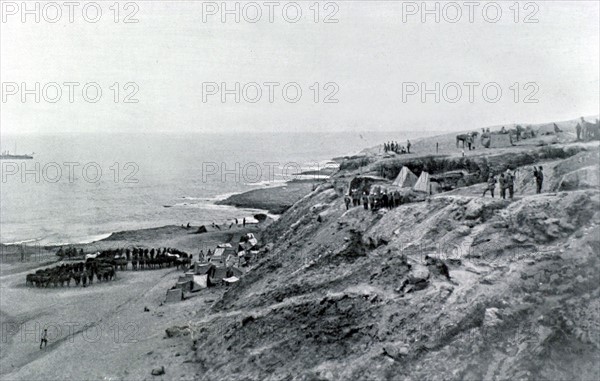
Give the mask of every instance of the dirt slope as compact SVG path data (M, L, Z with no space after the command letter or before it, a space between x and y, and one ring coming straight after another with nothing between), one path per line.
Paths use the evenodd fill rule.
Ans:
M243 373L249 379L351 380L418 379L442 380L597 379L600 375L600 330L598 325L600 292L600 192L597 186L575 186L576 190L532 195L526 181L519 185L520 198L510 201L465 194L440 194L425 201L375 213L358 208L345 211L337 178L303 198L266 231L262 239L275 244L260 263L199 321L195 358L203 379L235 380ZM565 160L545 161L548 166L548 189L557 191L563 177L590 165L598 170L595 151Z

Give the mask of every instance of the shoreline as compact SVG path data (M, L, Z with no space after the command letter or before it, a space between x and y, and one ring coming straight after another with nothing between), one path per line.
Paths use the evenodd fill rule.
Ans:
M278 215L282 214L300 199L313 190L317 185L326 181L326 178L317 178L315 179L299 179L288 181L283 185L275 187L267 187L252 190L233 195L223 200L217 202L218 205L228 205L240 208L254 208L266 210L271 214Z

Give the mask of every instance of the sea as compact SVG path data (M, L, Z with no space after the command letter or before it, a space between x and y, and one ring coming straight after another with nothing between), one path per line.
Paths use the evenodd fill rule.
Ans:
M22 134L1 136L2 152L17 149L19 154L33 154L34 160L2 160L0 191L0 244L19 244L62 245L93 242L109 236L112 232L170 225L221 223L263 212L255 209L243 209L215 204L230 195L258 188L282 186L289 180L319 176L315 174L300 176L300 172L333 166L331 158L358 153L363 149L391 140L400 141L434 135L439 132L413 131L400 132L282 133L278 134L256 133L205 134L199 133L94 133L43 135Z

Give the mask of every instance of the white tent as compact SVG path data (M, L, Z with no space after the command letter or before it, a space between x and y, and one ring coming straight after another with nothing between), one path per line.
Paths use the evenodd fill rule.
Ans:
M395 180L394 179L393 185L396 186L403 188L408 188L414 186L418 179L416 175L405 166L403 166L399 174Z
M430 176L428 172L423 171L412 189L416 191L430 193Z

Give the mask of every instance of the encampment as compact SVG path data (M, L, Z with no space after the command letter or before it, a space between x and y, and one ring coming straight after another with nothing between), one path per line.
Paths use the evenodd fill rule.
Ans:
M394 179L393 185L403 188L408 188L414 186L418 179L416 175L405 166L403 166L399 174L395 180Z

